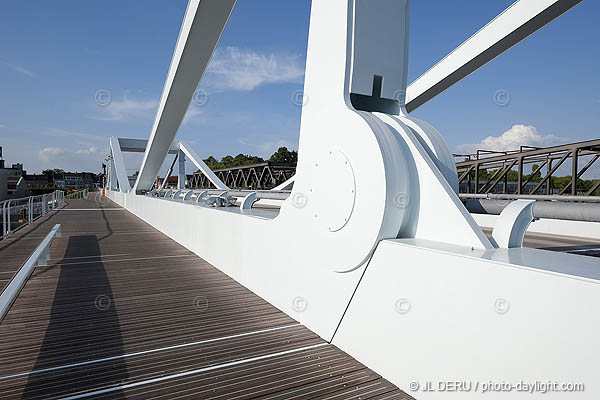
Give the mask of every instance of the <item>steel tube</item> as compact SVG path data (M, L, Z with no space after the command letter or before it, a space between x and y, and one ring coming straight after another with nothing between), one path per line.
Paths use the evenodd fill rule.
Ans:
M479 199L502 200L509 200L526 199L544 201L576 202L591 203L600 202L600 196L582 196L560 195L528 195L506 194L470 194L462 193L458 195L462 199Z
M230 196L237 197L244 197L251 193L256 193L258 200L264 199L277 200L284 200L288 198L291 192L289 191L271 191L267 190L263 191L243 190L230 190L228 192ZM214 190L209 190L209 195L217 195L222 193L224 191Z
M593 222L600 222L600 204L596 203L590 203L586 204L582 203L551 201L537 201L533 207L533 214L535 218L541 218ZM466 199L465 206L469 212L477 214L486 214L499 215L506 206L512 202L510 200L494 199Z

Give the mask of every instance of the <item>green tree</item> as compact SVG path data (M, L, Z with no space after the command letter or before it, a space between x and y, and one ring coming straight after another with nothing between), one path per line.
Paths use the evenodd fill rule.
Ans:
M47 169L42 171L42 174L49 175L47 176L52 176L56 174L63 174L65 171L63 169L59 169L58 168L54 169Z
M269 158L269 162L292 163L297 163L298 159L298 153L294 150L290 151L285 147L281 147Z

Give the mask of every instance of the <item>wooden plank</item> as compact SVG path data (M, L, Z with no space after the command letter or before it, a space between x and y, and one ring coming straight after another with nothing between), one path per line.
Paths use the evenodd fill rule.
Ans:
M15 262L28 257L29 241L34 248L47 224L62 223L62 237L54 240L48 266L36 269L0 326L0 398L58 398L78 394L109 390L94 397L189 398L288 398L294 392L302 398L327 398L406 399L410 397L304 327L211 265L126 211L104 209L117 206L94 198L85 200L69 200L65 210L56 212L49 219L38 221L20 241L11 246ZM198 371L186 376L178 376L189 371ZM9 252L0 249L0 257ZM120 388L126 384L133 384L130 388Z

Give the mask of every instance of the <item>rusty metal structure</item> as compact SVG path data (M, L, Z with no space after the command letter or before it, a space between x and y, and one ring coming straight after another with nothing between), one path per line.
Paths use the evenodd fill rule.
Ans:
M269 190L291 178L296 173L296 165L292 163L264 162L250 165L214 170L215 175L231 189L244 189ZM190 189L211 188L215 188L212 183L202 172L197 171L193 176L190 182Z
M459 177L460 192L479 194L497 193L508 194L564 194L590 196L600 188L600 179L586 191L578 190L577 181L600 157L600 139L543 148L527 146L521 146L519 150L502 152L496 151L478 150L476 154L454 154L455 158L464 158L456 164ZM571 164L571 182L560 190L555 192L552 183L552 177L568 159ZM508 173L516 168L517 174L517 182L509 182ZM493 170L489 179L482 181L480 173L485 170ZM530 174L526 175L523 168L529 164L535 164ZM539 175L545 167L545 173L538 182L532 182L535 176ZM583 168L578 167L585 162Z

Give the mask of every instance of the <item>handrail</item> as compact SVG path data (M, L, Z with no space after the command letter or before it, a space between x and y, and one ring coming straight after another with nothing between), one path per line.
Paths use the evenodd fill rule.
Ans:
M30 224L39 218L46 215L48 211L53 210L58 206L64 203L65 199L65 195L64 191L58 190L52 193L6 200L0 202L0 207L2 214L2 232L0 238L5 239L13 232L21 228L26 225ZM11 220L11 214L23 212L23 224L14 229Z
M65 197L69 199L86 199L89 194L89 189L83 189L76 192L68 194Z
M460 193L459 196L462 199L475 199L498 200L515 200L522 199L531 200L548 201L571 202L576 202L591 203L600 202L600 196L582 196L560 195L537 195L515 194L488 194L480 193L482 194L468 193Z
M13 277L9 283L4 289L0 295L0 322L1 322L30 276L36 264L40 266L45 266L50 256L50 246L51 242L54 237L61 237L61 224L56 224L27 260Z

